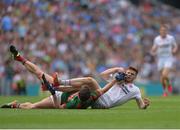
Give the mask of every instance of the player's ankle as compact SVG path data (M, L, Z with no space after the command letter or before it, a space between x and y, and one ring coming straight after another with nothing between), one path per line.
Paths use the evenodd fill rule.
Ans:
M59 74L55 73L53 75L53 86L55 87L59 87L57 86L61 85L61 81L58 77L58 75Z
M22 56L21 55L17 55L15 58L15 60L21 62L23 64L25 64L27 60Z

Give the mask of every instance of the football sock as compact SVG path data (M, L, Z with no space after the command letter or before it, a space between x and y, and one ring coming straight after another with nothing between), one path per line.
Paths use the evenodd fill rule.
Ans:
M60 85L65 85L63 86L71 85L71 80L70 79L68 80L62 80L58 81L60 82Z
M22 63L22 64L26 64L25 63L27 60L23 57L21 55L17 55L15 58L15 60L16 60Z
M21 103L16 103L18 102L14 103L11 105L11 108L19 108L20 104Z

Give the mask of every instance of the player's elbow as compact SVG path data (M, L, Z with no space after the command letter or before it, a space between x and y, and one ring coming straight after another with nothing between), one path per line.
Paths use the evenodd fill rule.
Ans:
M153 57L155 54L155 50L151 50L150 53Z

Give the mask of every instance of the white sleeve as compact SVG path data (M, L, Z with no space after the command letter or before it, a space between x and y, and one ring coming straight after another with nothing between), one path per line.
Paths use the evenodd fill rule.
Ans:
M173 45L177 45L175 38L172 36L172 43Z
M141 93L139 88L138 88L135 93L135 98L137 99L141 99L142 98Z
M157 37L156 37L153 42L153 46L157 46L158 44L158 42Z

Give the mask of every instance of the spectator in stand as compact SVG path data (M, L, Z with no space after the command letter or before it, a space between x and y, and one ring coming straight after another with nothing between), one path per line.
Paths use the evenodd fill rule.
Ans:
M25 0L21 1L11 0L4 0L0 2L2 9L0 13L1 18L0 20L6 30L14 30L7 33L1 32L0 39L3 50L0 53L0 60L7 56L8 43L13 42L20 50L24 50L22 55L31 59L32 58L38 64L46 63L45 70L47 70L51 73L55 70L62 71L66 77L83 76L92 73L93 75L98 71L103 71L102 68L105 69L109 67L120 66L126 67L131 64L137 65L141 68L144 62L144 57L151 47L153 38L157 35L157 30L163 18L164 19L171 19L170 23L172 26L170 33L177 37L177 41L180 41L179 36L180 32L179 25L179 11L175 9L160 3L158 1L142 0L139 4L135 5L127 1L111 0L96 0L84 2L83 0L81 1L62 0L58 1L39 0L31 1ZM157 77L158 74L154 68L152 73L153 77ZM154 61L148 65L155 66ZM67 66L66 67L62 66L64 62ZM84 71L84 68L89 68L89 70ZM14 69L18 68L15 64ZM8 20L2 20L8 17ZM128 50L132 47L131 51Z

